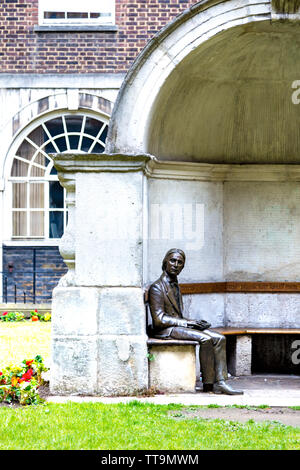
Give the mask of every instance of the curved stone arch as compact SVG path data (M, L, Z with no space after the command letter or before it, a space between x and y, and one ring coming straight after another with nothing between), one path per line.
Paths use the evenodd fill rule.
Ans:
M19 140L19 136L34 129L41 122L49 118L57 116L64 113L88 113L96 118L102 118L109 120L112 112L113 106L112 102L94 93L81 92L64 90L60 92L56 92L47 96L31 102L19 110L6 124L2 129L3 141L7 142L7 146L2 147L2 173L4 176L8 174L10 166L9 157L13 148Z
M197 3L182 13L155 35L138 57L127 74L118 95L111 118L107 140L106 151L110 153L116 153L120 152L131 153L147 152L147 132L149 121L155 100L164 83L178 64L201 44L221 32L231 28L249 23L270 20L272 16L271 1L250 0L208 1L210 0Z

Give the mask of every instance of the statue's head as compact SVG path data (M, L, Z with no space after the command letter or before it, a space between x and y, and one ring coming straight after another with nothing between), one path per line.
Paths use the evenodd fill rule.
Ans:
M167 250L169 251L165 254L162 265L162 270L167 272L168 274L172 276L176 276L180 274L180 273L184 267L185 261L185 254L182 250L174 248L174 249Z

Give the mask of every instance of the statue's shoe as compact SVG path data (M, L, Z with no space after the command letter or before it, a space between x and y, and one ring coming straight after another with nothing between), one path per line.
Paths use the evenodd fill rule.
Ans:
M244 392L241 390L235 390L233 389L223 381L221 381L219 382L214 384L213 391L217 394L238 395L242 395Z

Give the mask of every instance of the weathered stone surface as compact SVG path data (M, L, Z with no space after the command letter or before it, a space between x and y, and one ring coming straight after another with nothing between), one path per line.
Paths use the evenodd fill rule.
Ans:
M97 386L98 394L105 396L116 395L133 395L148 389L148 373L146 336L112 335L101 335L98 340L98 352L99 350L98 365L99 369L98 376L98 384Z
M300 224L300 182L268 182L224 182L224 273L225 279L234 281L238 280L249 281L259 280L272 281L300 281L300 246L299 242Z
M182 181L176 180L172 181L165 179L149 179L149 206L148 281L152 282L161 275L161 261L168 249L175 247L183 249L187 255L185 268L180 278L180 282L191 282L223 279L223 248L222 243L223 209L223 188L222 183L218 182L211 183L198 181Z
M77 175L76 184L76 281L78 285L87 286L139 286L142 282L142 241L143 231L141 213L142 215L142 182L143 176L141 172L121 173L102 172L98 174L92 173L81 173Z
M274 328L278 327L285 328L295 328L299 327L300 306L300 299L298 294L226 294L225 310L226 326L233 327L257 327Z
M172 393L189 392L195 392L196 376L196 363L195 346L191 345L179 346L172 346L165 344L167 345L155 346L150 346L149 349L150 354L153 355L153 360L149 360L150 378L150 387L153 387L160 391Z
M230 363L230 371L232 375L239 376L251 375L251 370L252 348L252 337L249 335L241 335L236 337L235 349L233 352Z
M97 353L97 338L92 336L72 337L67 337L61 336L52 338L52 363L50 369L50 388L52 393L64 395L71 394L95 395L97 392L97 372L98 368Z
M63 288L57 287L54 291L52 305L52 333L54 336L65 335L69 336L72 335L78 336L87 335L97 335L97 313L99 309L99 296L100 290L96 288L73 287Z
M145 327L146 323L145 316L145 308L143 296L143 292L141 288L119 288L104 288L100 289L99 298L99 311L98 316L99 334L104 335L136 335L145 334Z
M204 319L211 323L212 327L223 326L225 325L224 308L224 302L225 294L194 294L192 295L183 295L184 309L184 316L191 319Z

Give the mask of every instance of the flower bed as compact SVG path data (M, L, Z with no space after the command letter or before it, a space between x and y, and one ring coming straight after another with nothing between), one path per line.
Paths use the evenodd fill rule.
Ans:
M30 321L43 321L47 322L51 320L51 315L48 311L44 314L40 314L37 309L30 311L30 318L26 318L24 313L16 311L12 312L5 312L1 314L0 315L0 321L9 322Z
M38 388L44 384L44 379L43 374L49 370L44 364L41 356L37 355L34 359L25 360L24 359L20 365L10 365L2 370L0 373L0 402L11 403L18 402L22 405L38 404L44 401L38 395Z

